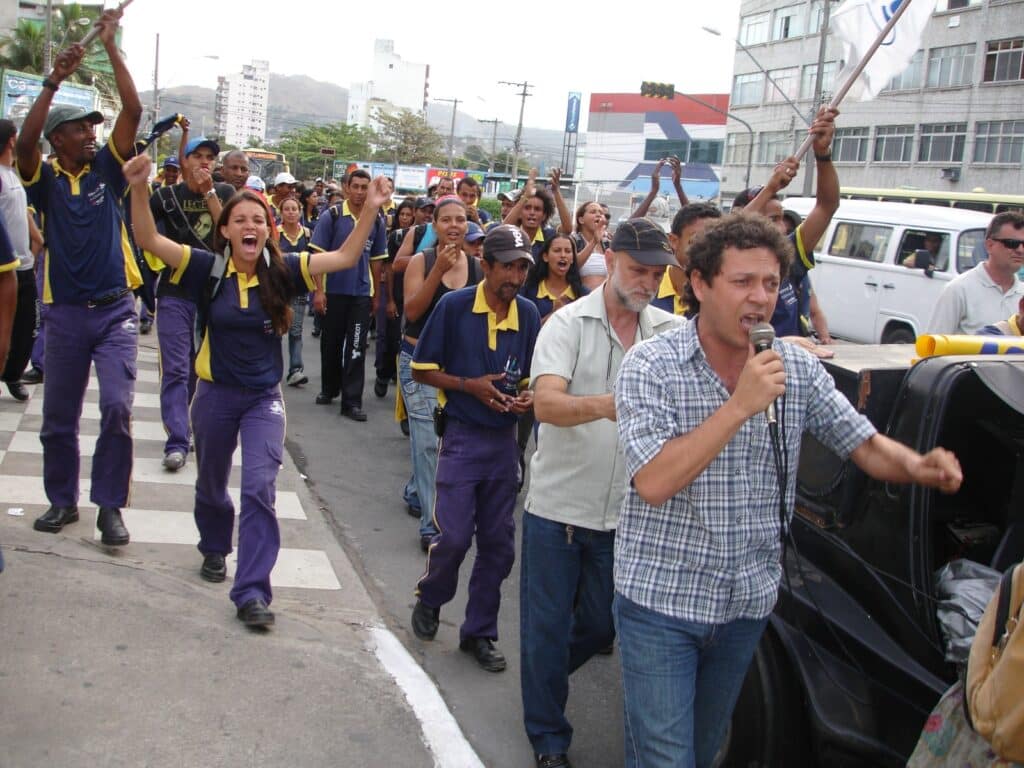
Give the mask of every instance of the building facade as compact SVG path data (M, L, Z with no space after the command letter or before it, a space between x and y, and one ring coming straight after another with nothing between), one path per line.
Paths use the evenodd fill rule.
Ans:
M906 69L871 102L844 101L840 106L833 156L843 187L907 187L940 191L1020 193L1024 186L1024 60L1024 2L1020 0L938 0L917 52ZM823 0L743 0L735 58L730 111L750 125L750 132L737 120L728 120L725 153L725 197L742 189L743 171L752 145L752 184L764 183L779 160L793 153L806 134L806 120L815 112L814 98L824 11ZM822 73L822 100L827 102L840 84L835 79L843 66L841 42L832 35L827 36ZM804 188L803 170L788 191L799 194Z
M261 144L265 141L266 135L270 72L269 61L254 59L250 65L244 65L241 72L218 77L215 101L215 121L217 134L227 143L243 147L247 145L251 139L255 139Z
M374 44L372 78L364 82L352 82L349 93L348 124L371 127L374 108L390 106L399 109L407 109L418 112L426 109L429 85L429 65L405 61L394 52L393 40L377 39Z

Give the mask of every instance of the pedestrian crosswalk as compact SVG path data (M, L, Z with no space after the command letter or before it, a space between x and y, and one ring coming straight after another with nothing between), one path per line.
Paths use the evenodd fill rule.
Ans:
M134 441L133 482L128 507L122 511L137 556L160 552L161 546L195 548L199 538L192 515L196 472L193 453L184 468L172 473L162 468L163 446L166 436L160 418L157 356L154 339L140 345L132 427ZM42 419L43 385L28 387L32 396L25 404L9 398L0 398L0 537L11 526L21 526L31 532L32 521L48 507L42 476L42 447L38 437ZM340 584L326 551L308 546L311 536L302 528L308 517L302 503L301 480L290 463L279 474L276 502L282 546L271 580L275 588L339 590ZM98 541L99 532L85 522L94 520L95 508L89 500L91 465L99 428L98 385L93 371L89 380L80 425L80 522L58 535L91 536ZM235 451L228 491L238 512L240 504L241 448ZM228 578L234 573L234 555L228 557Z

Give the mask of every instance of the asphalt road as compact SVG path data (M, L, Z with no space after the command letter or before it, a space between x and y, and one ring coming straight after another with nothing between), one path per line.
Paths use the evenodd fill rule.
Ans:
M373 340L368 351L364 405L370 421L360 424L339 415L340 401L328 406L314 404L320 388L319 341L310 336L312 321L307 318L304 330L304 364L311 381L302 388L284 387L288 414L287 447L341 543L360 572L384 620L433 679L483 763L491 768L523 768L534 764L533 753L523 727L519 677L519 531L525 488L517 508L517 562L503 587L498 646L508 658L508 670L494 675L479 669L471 657L458 650L458 628L464 614L466 589L473 551L463 565L457 597L441 610L441 629L433 642L418 641L409 627L414 587L425 561L418 545L418 521L407 514L401 493L410 471L409 445L393 418L394 386L383 400L374 396ZM618 655L595 657L571 678L567 711L575 731L570 757L576 765L597 768L622 766L622 701Z

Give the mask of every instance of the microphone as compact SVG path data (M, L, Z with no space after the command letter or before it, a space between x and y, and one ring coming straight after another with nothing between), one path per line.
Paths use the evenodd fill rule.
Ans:
M756 353L762 352L771 348L775 337L775 332L773 327L768 323L762 322L753 326L750 330L749 335L750 341L754 348ZM771 401L768 405L765 412L767 421L770 425L774 425L776 421L775 401Z

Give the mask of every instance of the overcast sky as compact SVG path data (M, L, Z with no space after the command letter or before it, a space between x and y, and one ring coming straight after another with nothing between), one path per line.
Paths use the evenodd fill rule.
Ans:
M273 73L288 75L303 74L345 87L369 77L375 38L394 39L396 53L407 61L430 64L430 97L461 99L459 109L478 118L517 123L520 100L514 87L497 85L499 79L536 84L527 100L524 125L562 130L568 91L583 91L583 131L590 92L638 92L643 80L674 83L677 90L694 93L729 92L739 1L620 4L551 2L506 5L507 20L495 23L498 6L475 2L446 4L434 2L292 2L256 3L237 0L135 0L125 11L123 45L139 91L152 88L156 33L160 34L159 87L194 85L215 88L217 75L234 72L254 58L268 59ZM721 38L701 30L702 25L721 30ZM269 8L262 17L256 9Z

